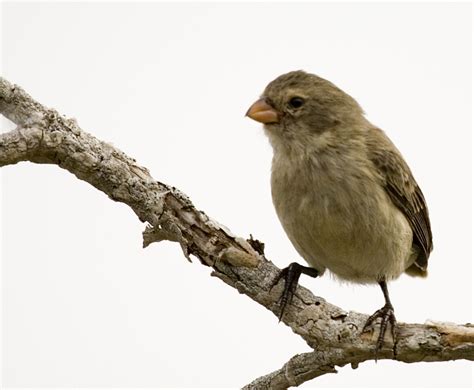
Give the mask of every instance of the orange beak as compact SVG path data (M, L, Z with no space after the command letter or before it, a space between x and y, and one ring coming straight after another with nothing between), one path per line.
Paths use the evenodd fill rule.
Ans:
M266 124L279 122L280 117L280 113L271 106L265 101L265 98L261 98L254 103L249 109L245 115L256 121Z

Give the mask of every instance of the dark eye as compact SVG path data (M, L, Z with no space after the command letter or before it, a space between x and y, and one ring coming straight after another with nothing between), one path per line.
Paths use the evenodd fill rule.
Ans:
M299 97L294 97L290 99L289 104L292 108L297 108L301 107L304 103L305 102L303 98Z

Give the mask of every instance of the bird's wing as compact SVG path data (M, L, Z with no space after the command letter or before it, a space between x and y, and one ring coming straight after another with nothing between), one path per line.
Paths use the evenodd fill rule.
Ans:
M415 180L408 166L400 153L394 145L380 129L373 129L368 139L368 149L369 157L377 169L382 179L384 187L391 200L403 213L407 219L413 231L413 243L420 248L420 253L414 263L424 271L426 270L429 256L433 248L432 239L432 235L428 211L424 195Z

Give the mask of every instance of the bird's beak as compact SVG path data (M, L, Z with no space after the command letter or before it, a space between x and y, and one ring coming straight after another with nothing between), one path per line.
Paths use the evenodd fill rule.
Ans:
M266 124L279 122L280 117L280 113L271 106L266 102L265 98L261 98L254 103L248 110L246 116L256 121Z

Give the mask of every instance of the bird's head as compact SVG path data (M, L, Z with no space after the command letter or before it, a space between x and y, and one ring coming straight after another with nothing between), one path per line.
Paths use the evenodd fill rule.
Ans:
M330 82L318 76L302 71L293 71L280 76L268 84L260 98L249 109L245 115L264 124L264 128L272 144L279 143L306 142L311 138L319 137L323 134L359 121L363 118L363 112L358 103L350 96Z

